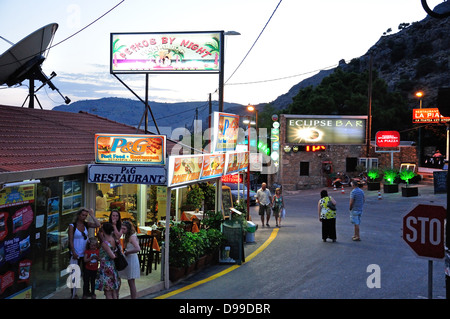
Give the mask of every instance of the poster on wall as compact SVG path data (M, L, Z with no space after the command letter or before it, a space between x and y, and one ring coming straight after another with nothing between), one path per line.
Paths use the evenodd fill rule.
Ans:
M8 187L0 191L0 208L7 207L15 206L17 205L30 203L34 202L34 190L35 186L33 183L28 185L24 185L12 187Z
M21 185L23 186L7 188L0 191L2 207L0 210L0 299L16 297L22 291L28 291L28 293L19 295L25 298L31 298L30 283L30 276L32 264L31 257L31 237L34 227L33 228L34 213L32 204L35 200L34 195L34 189L35 185Z
M112 74L119 73L218 73L221 69L220 61L221 47L223 40L223 31L211 31L207 32L199 32L143 33L111 33L110 38L110 71Z
M285 115L286 121L286 134L285 139L286 143L301 144L338 144L342 145L359 144L364 144L365 140L367 116L333 116L329 115L325 116L313 115Z
M212 135L213 133L212 142L212 146L213 153L222 152L235 151L238 137L239 129L239 115L218 112L214 112L213 115Z

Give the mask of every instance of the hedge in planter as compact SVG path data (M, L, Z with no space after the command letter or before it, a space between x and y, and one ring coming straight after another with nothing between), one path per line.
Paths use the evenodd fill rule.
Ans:
M418 187L408 187L409 183L409 181L415 177L416 175L414 171L408 170L402 170L399 175L402 180L406 182L406 187L402 187L402 195L403 197L407 197L418 196Z
M369 179L367 183L368 188L369 192L371 190L380 190L380 184L379 180L380 174L379 170L375 168L371 169L367 172L367 175Z

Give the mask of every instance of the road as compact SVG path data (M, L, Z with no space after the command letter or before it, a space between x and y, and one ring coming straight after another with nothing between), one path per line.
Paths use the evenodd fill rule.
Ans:
M380 200L376 191L365 191L366 199L361 226L361 242L352 241L353 227L349 221L348 211L349 195L352 188L345 188L345 195L329 187L328 192L337 200L337 243L323 242L321 238L321 227L317 213L317 203L321 189L284 193L287 212L287 216L279 229L274 228L275 222L271 220L271 227L262 228L257 211L257 206L251 207L251 218L258 226L255 236L256 243L245 245L245 255L249 256L254 252L252 259L239 266L217 265L209 267L173 287L169 290L146 296L142 299L162 298L167 299L348 299L426 299L428 295L428 260L416 256L401 238L401 224L403 216L418 204L446 206L447 194L434 194L433 186L419 185L419 197L402 197L401 193L383 194ZM444 260L433 261L433 278L432 295L434 299L445 299ZM273 240L263 249L258 250L271 236ZM220 271L229 271L214 278ZM380 287L373 287L375 282ZM197 285L200 280L206 281Z

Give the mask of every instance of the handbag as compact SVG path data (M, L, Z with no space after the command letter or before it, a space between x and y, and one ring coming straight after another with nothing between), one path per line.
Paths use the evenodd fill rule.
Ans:
M116 270L120 271L124 269L128 266L128 263L119 246L115 249L117 250L116 253L117 257L114 260Z
M328 208L334 211L336 211L336 209L337 209L335 204L332 203L330 199L329 198L327 205Z

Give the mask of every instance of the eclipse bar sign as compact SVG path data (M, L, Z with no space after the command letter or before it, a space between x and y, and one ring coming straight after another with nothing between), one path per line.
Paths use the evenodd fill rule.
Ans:
M223 45L223 31L212 31L208 32L196 32L186 33L182 32L162 33L111 33L110 42L110 71L112 74L117 73L219 73L222 66L220 64L221 45Z
M378 131L376 134L376 145L379 147L398 147L400 144L400 136L399 132L395 131Z

